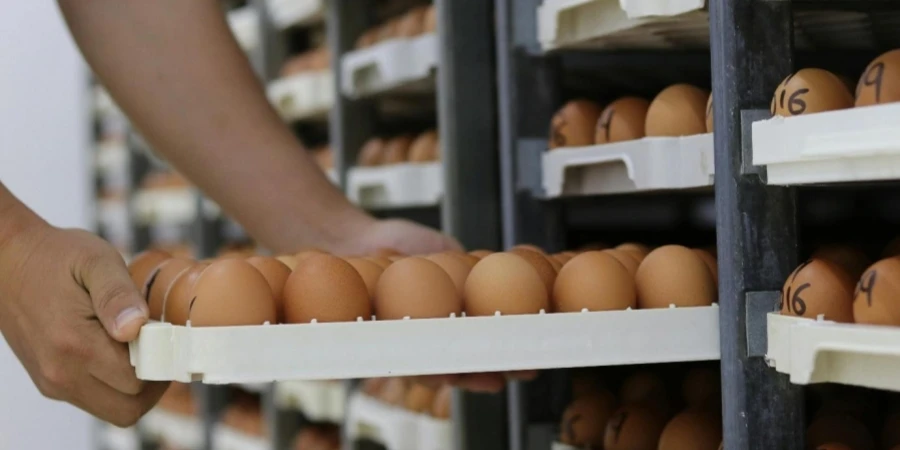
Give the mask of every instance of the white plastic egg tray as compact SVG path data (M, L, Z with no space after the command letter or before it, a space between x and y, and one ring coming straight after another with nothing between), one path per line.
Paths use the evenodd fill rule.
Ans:
M344 419L348 392L345 383L341 382L321 381L285 381L276 383L274 394L274 400L279 409L300 411L308 420L315 422L342 423Z
M269 85L267 91L270 101L283 119L290 122L305 120L327 120L334 103L334 83L332 71L302 73L274 81Z
M373 167L354 167L349 169L347 176L347 192L350 200L361 207L369 209L382 209L433 206L440 204L444 191L444 176L441 162L421 164L408 163Z
M768 349L766 357L768 364L779 372L789 375L793 384L838 383L887 390L900 391L900 328L852 324L841 324L826 321L785 316L771 312L768 316Z
M553 442L551 445L551 450L581 450L579 448L565 444L557 442Z
M768 185L791 185L900 179L900 114L900 103L873 106L785 118L781 116L753 123L752 128L753 150L753 165L767 167Z
M93 89L93 104L94 114L99 117L114 116L122 116L123 114L106 89L100 86L95 86Z
M440 420L424 414L419 414L385 403L358 392L352 395L349 402L347 418L345 425L345 437L350 441L365 439L378 443L391 450L453 450L453 428L450 420Z
M325 0L267 0L268 10L274 24L281 29L285 29L293 26L304 25L308 25L323 21L325 16Z
M560 197L628 193L646 191L684 189L712 186L714 181L714 149L713 134L709 134L681 137L656 137L624 142L583 147L559 148L545 152L542 157L544 195L549 198Z
M220 213L219 206L204 198L198 208L198 192L188 188L163 188L142 190L135 194L132 200L132 207L137 221L142 224L171 225L181 225L191 223L196 217L200 208L206 217L217 217Z
M340 184L340 180L337 172L336 169L329 169L325 172L327 177L334 185L338 185Z
M147 413L140 421L139 428L142 434L154 441L163 441L178 448L193 449L198 449L202 447L204 439L202 421L197 417L175 414L159 408L155 408Z
M420 37L391 39L368 48L356 50L345 54L341 59L341 91L348 97L359 98L392 91L415 92L426 92L434 90L434 78L432 72L438 67L438 39L434 32Z
M121 428L111 425L103 425L98 432L99 434L98 439L102 444L102 448L109 450L141 450L140 438L135 428Z
M251 6L246 6L229 12L227 16L227 20L234 36L241 47L245 52L250 52L254 51L259 47L261 38L260 19L258 12Z
M567 48L656 48L709 47L709 23L704 0L545 0L538 8L538 40L544 50Z
M251 436L223 425L218 425L213 428L212 436L213 448L216 450L270 450L272 446L271 442L267 439L255 436Z
M593 312L381 321L228 327L194 327L151 322L143 327L137 340L130 343L130 357L138 378L148 380L200 381L211 384L248 383L294 380L323 380L601 366L709 360L720 359L718 306L702 307Z

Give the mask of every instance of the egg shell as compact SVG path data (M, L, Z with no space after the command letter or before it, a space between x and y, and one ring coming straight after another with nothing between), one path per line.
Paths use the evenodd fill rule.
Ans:
M633 280L639 266L642 258L637 253L622 250L610 249L606 249L601 252L613 257L627 270L631 279Z
M315 254L301 261L289 277L284 289L285 303L285 323L310 323L313 319L320 323L356 321L359 317L368 320L372 314L372 308L367 287L364 280L353 266L339 257L323 254Z
M615 247L616 250L620 250L629 252L633 252L634 254L639 255L641 261L653 250L646 245L638 243L629 242L627 243L623 243Z
M433 4L427 8L425 15L423 29L424 33L429 33L436 32L437 28L437 22L436 9L434 4Z
M645 122L650 103L645 99L637 97L623 97L608 105L601 114L596 124L594 143L599 144L621 142L639 139L645 137Z
M625 379L620 389L619 400L624 405L636 404L648 407L654 411L662 418L668 417L671 411L671 406L665 384L660 376L653 372L644 370L634 373Z
M404 163L409 160L409 153L413 138L409 135L401 135L388 140L384 149L383 164L395 164Z
M402 16L399 20L396 32L398 37L414 37L423 33L428 6L414 8Z
M390 378L385 383L380 393L379 398L382 401L388 404L398 406L403 406L409 388L409 384L407 380L402 378Z
M330 255L329 253L319 249L311 248L313 249L309 249L303 250L295 254L294 256L298 264L305 261L308 258L315 256L324 254L326 255Z
M708 268L710 272L713 277L715 284L718 285L718 271L717 260L715 255L704 249L696 249L696 248L692 250L701 258Z
M389 40L397 37L397 34L399 22L399 18L394 18L389 20L377 28L377 42L381 42Z
M453 282L456 288L458 294L461 299L464 294L465 281L473 266L469 265L469 263L458 257L448 253L429 255L426 259L440 266L447 274Z
M543 252L538 252L522 247L514 248L508 252L517 255L526 260L538 273L547 289L548 295L552 295L557 273Z
M707 133L714 133L714 118L713 101L713 97L711 93L706 106L706 129Z
M356 270L363 280L366 286L370 300L370 301L374 301L378 281L384 270L380 265L372 261L360 258L348 258L347 262Z
M276 303L276 312L280 322L283 318L284 296L284 287L288 278L292 271L288 266L274 258L262 256L255 256L247 259L247 262L254 266L264 277L269 285L274 299Z
M469 253L469 254L478 258L479 258L479 260L484 258L494 253L496 253L495 252L488 250L475 250L470 252Z
M838 443L846 445L854 450L875 450L875 445L873 437L864 424L857 419L849 415L834 414L817 417L806 430L806 443L808 449L815 450L821 445L828 443Z
M609 391L599 391L591 395L575 398L567 407L563 414L560 426L560 441L564 444L581 448L602 448L606 424L617 409L615 398Z
M197 263L183 271L177 276L167 292L164 301L164 310L163 319L167 322L177 325L185 326L189 318L190 307L190 303L194 296L193 293L194 288L202 273L210 265L207 263Z
M383 164L386 145L385 140L381 138L376 137L370 139L364 143L363 147L359 151L357 158L357 165L363 167L377 166Z
M565 251L567 252L562 252L552 255L552 257L556 259L558 261L563 265L564 265L573 258L573 257L577 255L575 252L571 252Z
M452 387L448 385L444 385L437 390L430 412L432 416L441 419L449 419L451 415Z
M481 260L477 257L466 253L459 252L455 252L451 251L452 252L446 252L449 254L460 259L468 265L470 269Z
M771 114L788 117L851 108L854 104L853 96L850 91L840 78L834 74L823 69L807 68L788 76L776 89L771 105Z
M438 147L438 136L435 130L429 130L419 135L412 143L409 150L409 162L430 162L439 160L436 151Z
M606 252L593 251L580 254L569 261L561 271L556 279L551 300L553 310L559 312L577 312L586 309L590 311L600 311L623 310L636 307L636 295L635 286L632 276L616 257Z
M900 101L900 49L895 49L881 55L871 62L857 84L855 106L861 107Z
M160 264L173 257L170 253L160 250L148 250L135 256L128 265L128 269L132 280L142 295L146 300L146 285Z
M194 288L194 295L189 306L189 316L191 325L197 327L220 326L260 325L267 322L275 323L277 319L276 305L267 281L257 269L242 259L228 259L214 262L207 267L200 276Z
M717 409L721 402L721 377L719 371L708 368L696 367L688 371L682 384L682 394L687 405L692 408L701 409L706 409L712 407L712 409Z
M813 253L812 258L824 259L843 267L853 279L859 279L862 274L872 263L863 251L856 247L848 245L827 245L819 248Z
M656 249L646 256L639 267L635 277L639 307L643 309L652 308L666 308L672 305L679 307L708 306L717 300L717 287L712 274L704 261L691 249L676 245L668 245Z
M604 450L656 450L659 438L666 423L664 419L651 409L645 406L633 404L620 408L607 423L604 434Z
M363 393L372 397L379 397L381 392L384 388L389 378L371 378L363 381L361 389Z
M650 104L646 119L645 132L647 137L669 137L686 136L706 133L706 106L710 91L688 84L677 84L668 87L659 93Z
M538 313L542 310L549 311L549 302L546 285L534 267L519 255L508 253L495 253L482 259L471 271L465 285L465 310L468 316L489 316L499 312L506 315Z
M552 118L550 130L549 149L567 147L577 147L593 145L596 125L603 108L598 104L589 100L579 99L568 102Z
M603 386L595 371L588 369L583 369L579 370L574 370L570 371L571 395L573 399L591 395L606 395L603 393L608 392Z
M377 29L369 29L362 34L358 37L355 43L355 49L360 49L369 47L377 43L377 41L379 30Z
M510 250L510 251L517 250L521 250L519 249L532 251L541 254L545 254L544 250L542 249L538 246L531 244L520 244L513 246Z
M563 265L559 260L554 257L548 255L547 260L551 265L556 273L558 274L561 269L562 269Z
M722 424L720 418L708 411L694 410L687 410L673 417L662 431L657 450L716 450L722 440Z
M811 318L816 318L819 314L824 315L825 319L840 322L848 323L853 321L853 303L854 283L849 274L841 267L829 261L821 259L810 259L799 266L788 278L783 286L780 307L781 314Z
M401 252L395 249L387 247L383 247L376 250L374 256L391 258L392 257L402 257L406 256Z
M894 257L879 261L868 268L858 281L854 290L853 311L853 318L856 323L876 325L900 326L900 258Z
M164 303L166 293L174 282L176 277L184 270L194 265L196 263L190 259L180 258L172 258L165 261L157 267L156 271L151 277L147 285L147 300L151 320L161 320L163 312L165 307Z
M369 257L365 258L365 259L374 263L385 269L392 264L392 261L386 257L372 256L373 257Z
M422 318L448 318L451 314L462 315L462 300L452 279L439 265L426 259L417 257L408 257L394 263L384 271L378 283L375 300L375 315L380 320L396 320L408 317L415 319Z
M393 265L393 263L404 259L408 257L404 255L395 255L393 256L388 256L387 259L391 261Z
M436 394L435 390L418 383L410 383L410 386L406 394L404 401L404 407L408 410L418 413L426 413L430 411L434 402Z
M298 260L295 256L291 255L281 255L276 257L277 260L281 262L291 270L295 268L298 262Z

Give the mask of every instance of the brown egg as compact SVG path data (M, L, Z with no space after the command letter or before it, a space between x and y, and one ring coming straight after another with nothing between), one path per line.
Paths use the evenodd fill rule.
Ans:
M547 289L548 295L552 295L557 273L543 252L538 252L522 247L510 249L508 252L519 256L526 260L537 272L541 278Z
M386 146L384 139L375 137L368 140L359 151L357 158L357 165L363 167L377 166L383 164Z
M821 259L811 259L800 265L788 278L783 287L780 308L781 314L811 318L815 318L819 315L824 315L825 319L840 322L853 322L853 300L854 284L852 279L843 268L831 262Z
M807 448L813 450L826 443L838 443L843 444L855 450L876 450L873 437L864 424L857 419L849 415L833 414L821 416L813 421L807 429L806 436Z
M401 135L388 140L385 146L383 158L383 164L393 164L404 163L409 160L409 153L413 138L409 135Z
M371 378L363 381L361 388L362 392L372 397L379 397L381 392L384 388L389 378Z
M244 260L238 259L227 259L217 261L209 265L200 276L194 288L194 296L189 307L189 318L192 326L224 326L257 325L276 322L277 318L275 302L267 281L260 272Z
M480 258L466 253L459 252L455 252L451 251L452 252L446 252L449 254L460 259L464 262L471 268L480 261Z
M707 102L706 111L706 130L709 134L714 132L714 118L713 101L713 97L711 93Z
M380 42L386 41L397 37L397 34L399 22L399 18L395 18L386 22L377 28L377 41Z
M676 245L669 245L654 249L642 262L635 276L638 300L638 306L643 309L652 308L666 308L673 304L678 307L701 306L708 306L717 300L717 287L712 274L704 261L689 248Z
M378 398L382 401L390 405L403 406L406 398L409 387L409 384L407 380L402 378L389 378L385 383Z
M324 254L329 255L330 254L322 250L313 248L314 249L309 249L301 251L294 255L297 262L298 263L304 262L308 258L315 256Z
M645 121L650 104L646 99L635 97L624 97L615 101L606 107L601 114L596 124L594 143L598 144L614 143L639 139L645 137Z
M399 37L414 37L423 33L424 29L424 23L428 8L427 6L414 8L401 17L398 23L396 32Z
M721 402L721 377L719 371L708 368L701 368L692 368L686 375L682 385L682 393L686 403L689 407L697 409L717 408Z
M392 257L402 257L406 256L401 252L395 249L387 247L381 247L383 248L378 248L375 252L374 256L391 258Z
M421 134L413 141L409 150L409 162L430 162L438 160L437 148L438 144L438 136L435 130L430 130Z
M496 253L495 252L488 250L475 250L470 252L469 253L469 254L478 258L479 258L479 260L484 258L494 253Z
M671 407L665 385L662 379L656 374L652 372L644 370L635 373L628 377L623 383L620 389L619 401L624 405L636 404L643 405L650 408L661 417L668 417L671 411Z
M451 314L462 315L462 300L451 277L437 264L424 258L408 257L394 263L384 271L378 283L375 300L375 315L380 320L395 320L409 317L413 319L424 318L448 318Z
M518 250L520 249L532 251L541 254L545 254L544 250L537 246L532 244L520 244L513 246L510 250L510 251L514 250Z
M164 312L163 319L167 322L177 325L185 326L189 318L191 300L194 298L193 291L196 284L204 270L210 265L207 263L197 263L183 271L177 276L165 295L164 304Z
M147 284L147 300L151 319L160 321L165 307L164 302L166 293L179 274L184 270L196 264L193 260L182 258L172 258L165 261L157 267L156 271L151 277Z
M632 280L640 264L642 258L634 252L630 252L622 250L611 249L608 249L601 251L615 258L628 272Z
M424 33L429 33L436 32L437 28L437 22L436 9L434 3L428 7L426 11L424 20L423 29Z
M371 257L364 258L378 265L384 269L385 269L392 264L391 260L385 257L375 256L373 256Z
M776 89L771 105L772 114L786 117L851 108L854 103L853 96L847 87L838 76L825 70L813 68L807 68L788 76Z
M658 450L716 450L722 440L722 424L720 418L708 411L694 410L687 410L675 416L664 428L659 441Z
M571 394L572 398L575 399L591 395L603 395L607 390L603 388L603 385L596 372L590 369L575 369L570 372Z
M559 260L554 257L548 255L546 259L550 263L554 270L554 272L558 274L560 270L561 270L563 265Z
M473 266L459 257L448 253L429 255L426 259L438 265L447 273L454 284L461 299L464 294L465 281Z
M169 253L161 250L148 250L135 256L130 262L128 267L132 280L144 298L147 298L146 286L151 277L156 271L159 265L173 256Z
M580 99L568 102L552 118L550 130L549 148L554 149L564 147L576 147L593 145L596 125L601 113L602 107L598 104L588 100Z
M584 310L597 311L623 310L636 307L636 295L634 282L630 273L615 257L605 252L592 251L580 254L568 262L560 272L556 280L551 299L553 310L559 312L575 312Z
M854 291L853 312L853 318L856 323L877 325L900 326L900 258L894 257L879 261L866 270L859 280Z
M404 407L408 410L418 413L426 413L430 411L434 402L436 394L435 390L418 383L410 383L410 386L406 394L404 402Z
M298 262L298 260L295 256L291 255L281 255L276 257L277 260L281 262L291 270L295 268Z
M370 29L365 32L357 38L355 45L355 49L360 49L369 47L377 43L379 29Z
M560 426L560 441L564 444L580 448L602 448L603 444L606 425L617 408L615 398L609 391L598 391L598 393L573 399L564 412Z
M840 266L854 279L858 279L862 274L872 263L870 259L858 248L847 245L827 245L819 248L812 256L812 258L825 259Z
M276 303L276 308L279 321L283 320L284 296L284 287L288 278L292 272L290 268L278 260L274 258L262 256L255 256L247 259L247 262L254 266L264 277L268 283L272 292L273 297Z
M701 258L708 268L713 277L715 283L718 284L718 269L716 256L708 251L704 249L693 249L694 252Z
M378 281L384 270L382 266L370 260L359 258L348 258L347 261L358 273L361 277L366 285L370 301L374 301Z
M354 321L360 318L367 321L372 315L372 308L366 283L354 267L339 257L323 254L315 254L301 261L289 277L284 288L285 306L285 323L308 323L314 320L318 322L343 322Z
M672 137L693 135L706 133L706 106L710 91L686 84L677 84L668 87L659 93L650 104L647 114L645 130L648 137Z
M856 96L855 107L861 107L900 101L900 48L883 54L871 62L860 79L856 89Z
M449 419L451 415L452 389L451 385L444 385L440 388L439 388L436 394L430 411L432 416L441 419Z
M496 311L506 315L517 314L535 314L542 310L549 311L549 302L546 285L539 274L529 262L520 256L512 253L495 253L482 259L471 271L465 285L465 312L471 316L483 316L494 315Z
M402 255L395 255L393 256L388 256L387 259L393 263L404 259L408 256Z
M616 250L621 250L634 253L639 256L639 261L641 261L650 253L652 249L644 244L636 243L624 243L615 247Z
M607 423L604 435L604 450L656 450L659 438L665 425L665 420L652 410L644 406L632 404L620 408Z
M568 251L558 253L552 256L556 259L563 265L564 265L573 258L577 255L577 253Z

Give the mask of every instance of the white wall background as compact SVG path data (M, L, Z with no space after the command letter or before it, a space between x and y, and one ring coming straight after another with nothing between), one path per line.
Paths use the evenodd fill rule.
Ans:
M0 22L0 153L0 179L21 199L52 223L59 226L88 228L92 227L90 158L88 147L90 132L88 118L87 71L67 31L54 1L4 1ZM90 417L67 405L42 398L4 341L0 340L0 450L53 449L83 450L92 448Z

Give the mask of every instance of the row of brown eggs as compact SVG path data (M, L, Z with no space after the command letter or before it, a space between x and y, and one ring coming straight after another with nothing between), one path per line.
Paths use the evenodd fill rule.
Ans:
M307 424L302 427L295 438L292 444L292 450L341 450L341 445L340 431L337 426L331 425L319 425Z
M429 33L435 32L437 25L436 11L434 5L415 7L403 15L392 19L383 24L370 29L363 33L356 41L356 48L359 49L369 47L384 41L396 38L410 38Z
M220 419L221 424L233 430L249 436L264 438L268 436L268 429L265 424L259 397L258 395L253 395L238 390L234 390L227 406L224 410Z
M817 449L824 445L829 449L840 450L900 450L900 405L885 392L834 385L819 385L808 389L809 396L814 400L821 397L819 401L811 403L808 426L806 430L807 448Z
M712 132L711 99L709 91L689 84L677 84L668 87L659 93L652 102L640 97L622 97L604 107L595 102L582 99L568 102L552 117L550 136L550 149L585 146L634 140L646 137L670 137L694 135Z
M363 167L368 167L412 162L417 163L438 161L440 157L440 141L438 133L434 130L429 130L416 137L406 134L387 139L377 137L369 139L358 152L357 165Z
M771 103L772 115L787 116L807 115L822 112L896 102L900 101L900 49L884 53L871 62L856 84L855 93L852 81L842 76L817 68L806 68L788 76L777 88Z
M451 398L452 388L448 385L444 385L437 389L430 387L407 378L375 378L365 380L362 385L362 392L370 397L377 399L387 404L403 408L411 412L422 414L427 414L439 419L449 419L451 412Z
M197 405L193 398L189 384L176 382L172 382L157 404L158 408L163 409L169 412L183 416L195 416L198 411Z
M856 248L848 246L835 246L823 247L793 271L784 284L780 303L781 314L811 318L822 316L827 320L846 323L900 326L900 257L900 253L893 244L885 252L885 258L873 264L863 252Z
M279 76L285 78L307 72L321 72L329 69L330 65L330 52L327 47L320 47L290 57L285 61L280 70Z

